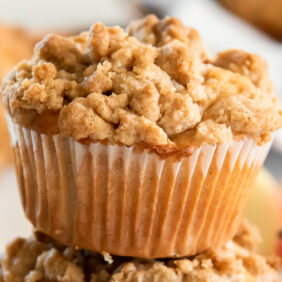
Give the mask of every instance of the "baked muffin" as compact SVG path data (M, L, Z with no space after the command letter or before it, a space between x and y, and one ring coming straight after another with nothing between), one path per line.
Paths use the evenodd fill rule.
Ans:
M224 6L241 17L246 20L268 33L275 38L282 41L282 1L280 0L219 0Z
M252 184L270 147L271 133L281 127L281 112L278 100L274 95L266 64L259 56L236 50L226 51L211 60L196 30L184 26L177 18L158 19L153 15L130 24L126 32L118 27L108 28L98 22L87 32L75 37L65 37L50 35L37 45L32 60L20 63L6 79L2 88L3 101L9 113L20 193L26 215L36 228L65 244L95 251L105 251L115 255L153 258L192 255L213 247L222 246L235 234Z
M0 282L23 282L48 281L105 282L109 281L122 282L131 282L135 281L144 282L171 282L173 281L200 282L221 281L252 282L256 281L271 282L279 281L277 270L279 266L279 260L275 258L264 258L248 248L245 243L243 247L234 241L230 241L224 246L217 250L211 250L202 254L190 258L154 260L150 259L137 259L125 257L112 257L107 254L102 255L97 253L93 253L64 246L57 243L47 237L37 234L38 238L24 239L20 238L16 239L7 246L5 258L1 261L2 273L2 281L0 273ZM247 245L253 248L257 240L257 234L253 239L252 228L248 226L242 226L241 233L236 236L238 241L243 242L250 241Z
M24 59L28 59L32 57L32 52L36 39L21 29L17 28L8 27L0 24L0 62L1 60L0 69L0 83L3 77L19 62ZM9 135L4 112L4 108L0 105L0 164L0 168L11 162L12 158L12 151L10 147Z

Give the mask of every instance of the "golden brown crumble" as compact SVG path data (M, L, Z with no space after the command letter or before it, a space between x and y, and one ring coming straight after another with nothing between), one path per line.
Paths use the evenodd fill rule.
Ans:
M237 50L230 50L219 54L214 60L210 59L197 31L182 25L181 21L172 17L161 20L151 15L130 24L126 32L118 27L107 27L97 22L88 32L76 37L64 37L56 35L49 35L36 47L33 59L19 64L6 80L2 88L3 100L10 114L16 122L33 129L40 127L40 132L47 133L42 117L48 118L50 112L57 115L56 130L65 136L70 136L77 140L89 139L91 142L104 141L130 146L140 142L150 147L163 146L175 147L180 139L183 143L197 146L206 143L212 144L229 142L235 134L251 137L261 145L269 140L271 132L282 126L282 112L270 81L266 63L260 57Z
M223 282L228 281L251 281L278 282L278 275L273 263L269 260L237 244L233 241L229 241L225 246L217 250L211 250L202 254L189 258L185 258L173 260L167 259L156 260L142 259L135 259L123 257L110 257L109 254L102 255L72 248L61 245L42 234L37 233L35 238L25 239L17 238L6 248L6 257L1 261L0 282L24 282L60 281L70 282L74 281L79 282L104 282L109 281L114 282L129 282L138 281L142 282L157 281L163 282L180 281L206 282L215 281L219 281ZM243 234L252 240L253 228L244 224L241 229L241 233L237 234L237 239ZM257 243L255 237L253 245Z

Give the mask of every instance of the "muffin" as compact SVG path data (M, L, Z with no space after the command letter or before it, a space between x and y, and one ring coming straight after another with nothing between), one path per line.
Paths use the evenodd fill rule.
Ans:
M224 6L244 19L253 24L259 28L263 30L278 40L282 41L282 0L269 0L265 1L257 0L219 0Z
M9 27L0 24L0 62L1 60L0 69L0 82L7 73L19 62L24 59L31 58L34 45L36 41L35 37L29 34L21 29L17 28ZM5 117L4 108L0 105L0 164L0 169L12 161L12 151L10 147L9 135Z
M4 103L9 114L9 121L18 180L23 207L27 217L38 230L56 239L64 244L94 251L105 251L114 255L152 258L188 256L223 245L236 233L250 189L271 145L272 132L281 127L282 112L273 91L266 64L260 57L242 51L231 50L221 53L214 59L210 58L196 30L183 26L179 20L174 18L158 19L153 15L130 24L126 32L118 27L106 27L100 23L94 24L89 31L75 37L63 37L51 34L36 46L32 60L20 63L6 79L1 90Z
M131 282L136 281L143 282L150 281L160 282L183 281L189 282L232 281L252 282L257 281L272 282L279 281L277 270L279 266L279 260L275 258L264 258L248 248L245 243L243 247L235 241L230 241L224 246L219 249L209 251L191 258L171 259L140 259L125 257L112 257L106 254L93 253L64 246L41 234L37 234L37 237L28 239L17 238L7 246L5 258L1 261L2 273L0 276L0 282L21 281L31 282L40 281L48 281L105 282L109 281L122 282ZM236 237L239 242L249 242L248 246L252 248L256 245L256 233L253 239L252 227L243 225L240 233Z

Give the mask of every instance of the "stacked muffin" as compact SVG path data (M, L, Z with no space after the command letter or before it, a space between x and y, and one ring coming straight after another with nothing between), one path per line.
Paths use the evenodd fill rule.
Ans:
M235 237L233 241L229 241L226 245L217 249L210 250L190 258L172 259L146 259L111 256L104 254L104 257L97 253L84 251L63 245L42 234L36 233L34 238L26 239L19 238L10 243L7 249L5 258L2 262L3 276L0 269L0 282L23 282L47 281L82 282L86 281L95 282L133 282L137 281L146 282L156 281L159 282L182 281L192 282L229 281L242 281L247 282L262 281L267 282L279 281L275 269L279 267L279 261L272 258L264 258L256 254L255 250L259 239L255 229L248 224L244 223Z
M200 254L211 249L218 251L226 247L233 255L237 252L229 248L228 242L238 230L244 208L250 189L270 147L272 135L282 124L282 112L277 99L274 95L266 64L260 57L237 50L223 52L213 60L208 54L196 30L183 26L179 20L172 18L159 20L152 15L130 24L126 32L118 27L108 28L98 22L87 32L75 37L65 37L50 35L37 45L32 60L21 62L6 79L2 87L2 98L7 109L20 193L25 213L36 229L63 244L90 251L103 253L107 259L112 255L147 259L189 257L196 255L211 259L214 255ZM174 281L170 276L156 276L146 260L139 262L137 268L149 273L140 276L137 281L151 281L157 277L158 281ZM186 281L193 278L187 276L193 259L188 259L171 272L183 272L175 281ZM111 280L116 281L136 281L137 277L126 274L127 280ZM243 265L239 277L245 278L247 272ZM219 277L224 281L230 278L226 271ZM66 247L57 246L58 250L65 252ZM57 281L81 281L67 278ZM266 259L258 258L267 266ZM42 249L49 250L46 242ZM43 276L37 279L54 279ZM35 257L44 251L37 251ZM29 244L21 241L20 245Z

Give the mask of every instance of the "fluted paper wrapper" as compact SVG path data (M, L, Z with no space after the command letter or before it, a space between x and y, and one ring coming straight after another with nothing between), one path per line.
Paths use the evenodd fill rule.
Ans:
M20 194L25 214L36 228L65 244L96 251L105 251L116 255L152 258L161 257L173 257L193 255L209 248L222 246L236 233L250 189L270 147L270 143L261 147L249 139L224 145L213 146L205 145L195 151L192 155L178 159L172 157L162 158L153 152L123 146L96 144L84 145L69 138L65 138L59 135L49 136L25 129L15 124L10 124Z

